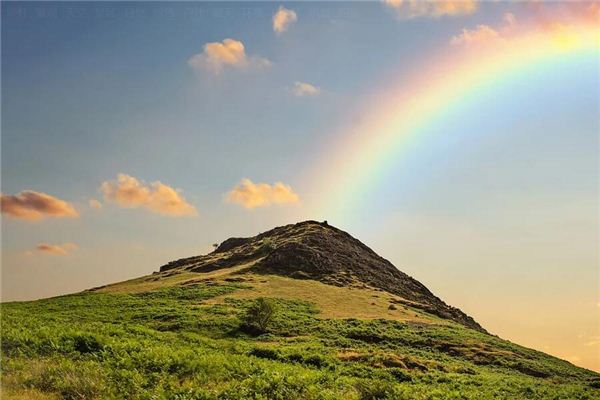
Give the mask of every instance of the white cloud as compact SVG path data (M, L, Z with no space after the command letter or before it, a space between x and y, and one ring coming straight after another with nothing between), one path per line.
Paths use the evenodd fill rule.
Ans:
M299 97L306 96L315 96L320 94L320 88L311 84L303 82L298 82L298 81L294 83L292 90L293 94Z
M148 184L140 181L134 177L120 173L115 181L106 181L102 183L100 190L103 194L105 201L115 203L124 208L135 208L142 207L160 214L179 217L180 216L194 216L198 215L197 209L192 205L181 195L179 190L173 188L158 181Z
M102 207L102 203L96 199L92 199L94 198L90 199L88 203L90 207L94 208L95 209L101 209Z
M468 47L485 45L494 42L502 41L514 33L517 26L517 20L513 13L506 13L503 17L503 23L495 29L487 25L478 25L476 28L472 29L463 28L461 33L452 37L450 41L451 45L456 46L464 46Z
M246 208L250 209L258 207L263 207L275 204L293 204L299 202L299 197L290 186L278 181L272 185L265 183L255 183L248 179L242 179L241 183L235 187L225 195L227 201L233 203L241 205Z
M568 50L580 46L585 40L594 40L593 36L586 38L586 30L590 29L590 33L597 30L597 23L600 16L600 7L597 3L579 2L556 2L551 5L539 3L539 8L548 7L546 18L540 19L527 19L520 21L511 13L505 13L501 21L495 26L479 25L472 29L463 28L461 32L451 38L450 45L461 46L468 48L481 48L499 44L504 45L514 40L531 35L543 37L559 49Z
M271 62L264 58L256 56L247 56L244 44L240 41L228 38L223 40L223 42L212 42L204 44L202 52L194 55L188 59L188 64L193 68L199 70L207 70L217 75L221 73L225 67L241 69L256 68L262 68L270 66Z
M469 46L482 44L487 43L500 39L500 34L496 30L492 28L487 25L479 25L474 29L470 29L464 28L460 34L453 36L450 42L453 46L457 46L462 45Z
M273 29L277 34L281 34L288 30L291 25L297 22L297 15L294 10L287 9L281 5L277 12L273 16L272 20L273 22Z
M445 16L456 16L472 14L477 10L478 5L478 1L474 0L469 0L447 1L443 0L439 1L431 0L382 0L384 5L394 10L397 17L401 19L408 19L424 17L437 18Z

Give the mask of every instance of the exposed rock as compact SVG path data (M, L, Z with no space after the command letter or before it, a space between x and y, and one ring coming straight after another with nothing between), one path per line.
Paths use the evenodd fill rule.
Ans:
M221 253L229 251L234 248L245 244L251 239L247 238L237 238L233 237L235 238L230 238L226 240L218 246L214 252L217 253Z
M401 271L361 242L345 232L325 223L306 221L299 223L278 227L250 238L230 238L223 242L214 252L207 255L177 260L161 267L161 271L179 268L190 271L206 272L250 262L254 262L252 269L258 273L283 275L298 279L312 279L336 286L369 287L378 288L401 297L406 301L402 303L420 309L443 318L450 319L474 329L485 332L483 328L470 317L458 309L448 305L430 292L424 285Z

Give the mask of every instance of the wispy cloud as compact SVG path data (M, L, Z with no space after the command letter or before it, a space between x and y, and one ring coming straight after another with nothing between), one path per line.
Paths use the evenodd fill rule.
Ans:
M464 45L468 46L475 45L479 45L487 43L491 41L497 40L501 37L498 31L491 27L487 25L479 25L473 29L468 29L464 28L460 34L453 36L451 40L451 44L455 46Z
M226 194L226 201L237 204L249 209L273 205L294 204L299 202L299 197L290 186L278 181L272 185L265 183L255 183L248 179L243 179L239 184Z
M292 93L296 96L300 97L307 96L315 96L320 94L320 88L311 84L303 82L298 82L297 80L292 88Z
M90 199L88 203L91 208L97 209L101 209L102 207L102 203L96 199L92 199L94 198Z
M0 194L0 201L2 213L15 218L33 221L41 220L47 217L63 218L67 217L72 218L80 215L70 203L42 192L38 192L30 190L26 190L14 195L8 195Z
M477 0L449 1L421 0L382 0L384 5L394 10L396 16L400 19L408 19L425 17L436 18L447 16L453 16L468 15L473 13L478 9L478 4Z
M600 336L592 336L584 343L585 345L586 346L600 346Z
M188 59L188 64L193 68L199 70L206 70L217 75L221 73L225 67L238 69L259 68L267 67L271 65L270 61L264 58L257 56L247 56L244 44L240 41L229 38L219 42L212 42L204 44L202 52L194 55Z
M77 249L77 245L73 243L67 243L60 245L56 245L45 243L41 243L36 246L36 250L39 252L50 254L66 256L73 250Z
M513 13L506 13L503 18L503 23L498 27L494 28L488 25L479 25L473 29L463 28L460 34L453 36L449 42L454 46L478 46L487 44L491 42L502 40L513 32L517 27L517 20Z
M597 31L598 21L600 17L600 4L591 2L533 2L527 5L533 10L528 18L518 21L514 14L510 13L504 14L502 21L495 26L485 25L479 25L474 28L463 28L461 32L451 38L450 44L454 46L461 46L465 48L487 48L491 45L505 44L513 40L529 35L544 35L558 47L567 50L582 44L582 40L590 40L582 36L582 29L592 28Z
M272 19L273 23L273 29L276 34L281 34L288 30L290 26L294 24L298 20L296 12L292 10L288 9L287 10L284 6L280 6L277 12L274 14Z
M192 205L181 195L179 190L173 188L158 181L147 184L129 175L121 173L118 176L116 181L107 181L103 182L100 188L105 201L115 203L124 208L137 208L141 207L160 214L171 216L196 216L198 213L196 208Z

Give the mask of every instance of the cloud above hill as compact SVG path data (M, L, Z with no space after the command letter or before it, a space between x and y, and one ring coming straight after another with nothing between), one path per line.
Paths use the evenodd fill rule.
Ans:
M188 59L188 65L197 70L205 70L217 75L223 72L225 68L241 69L262 68L270 66L271 62L265 58L257 56L247 56L243 42L234 39L228 38L220 42L212 42L204 44L202 52L194 55Z
M26 190L14 195L8 195L0 194L1 212L14 218L35 221L41 220L48 217L61 218L69 218L78 217L79 213L75 209L70 203L42 192L38 192L30 190Z
M116 181L106 181L102 183L100 190L106 202L114 203L124 208L144 208L150 211L164 215L177 217L184 216L198 216L197 209L192 205L181 195L180 191L158 181L147 184L129 175L121 173L118 176Z
M101 209L102 207L102 203L96 199L92 198L93 199L89 199L88 203L91 208L96 209Z
M294 95L299 97L310 96L316 96L320 94L320 88L311 84L304 82L298 82L297 80L291 90Z
M277 34L281 34L288 30L298 19L295 11L288 9L287 10L284 6L280 6L277 12L273 16L272 20L273 24L273 31Z
M77 249L77 245L73 243L67 243L60 245L56 245L45 243L41 243L36 246L36 250L39 252L56 255L60 255L64 256L69 255L71 251Z
M535 18L525 18L519 21L513 13L505 13L501 21L494 25L479 24L473 28L464 28L450 39L450 44L457 47L486 49L492 45L505 44L513 40L534 35L546 38L562 49L569 49L581 45L582 40L586 40L584 31L589 30L597 30L597 23L600 18L600 7L597 3L577 2L553 2L544 3L527 4L535 12Z
M511 13L504 14L502 24L497 27L492 27L488 25L479 25L473 29L463 28L461 33L452 37L450 43L454 46L475 46L484 45L495 41L504 40L508 35L512 34L517 27L517 21L515 16Z
M397 18L402 19L409 19L426 17L433 18L437 18L445 16L457 16L473 14L478 9L478 2L475 0L451 1L407 0L382 0L383 4L393 10Z
M231 203L238 204L249 209L273 205L294 204L299 202L299 197L290 186L278 181L272 185L265 183L255 183L248 179L243 179L240 183L225 195L226 200Z

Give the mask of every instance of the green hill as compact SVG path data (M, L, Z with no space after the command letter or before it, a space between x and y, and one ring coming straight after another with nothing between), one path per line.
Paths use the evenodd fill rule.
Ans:
M3 303L2 308L2 399L16 399L344 399L600 399L600 375L538 351L527 349L489 334L475 321L459 310L444 303L423 286L346 233L325 224L309 221L274 229L254 237L227 239L211 254L178 260L166 265L152 275L67 296L29 302ZM250 315L259 298L274 312L265 327L257 327Z

